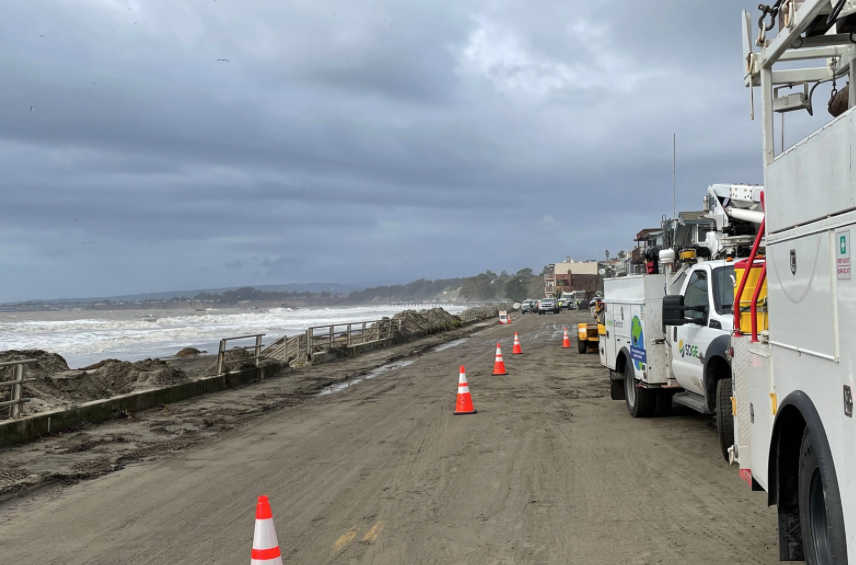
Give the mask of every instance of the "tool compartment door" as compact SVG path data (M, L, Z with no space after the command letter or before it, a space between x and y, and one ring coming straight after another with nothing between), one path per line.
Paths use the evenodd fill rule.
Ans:
M631 339L632 321L634 317L638 318L641 309L639 305L619 303L613 304L609 306L615 309L614 318L614 346L616 353L625 347L631 350ZM635 373L638 377L642 375L639 363L628 360L634 367Z
M662 329L662 299L647 300L641 311L641 318L645 348L645 361L646 365L645 376L646 382L653 384L667 384L669 380L669 367L668 354Z
M616 309L619 306L615 304L605 304L606 331L604 342L606 365L610 370L615 370L616 366L616 358L618 350L616 346L616 340L615 321L614 317Z
M839 275L830 266L830 232L823 232L777 242L772 236L767 246L768 299L772 306L770 316L770 341L775 346L799 350L810 355L831 360L838 358L835 322L836 318L833 314L833 276L845 283L844 275ZM832 251L840 256L840 236L835 239L835 247ZM845 237L845 252L848 242L849 238Z

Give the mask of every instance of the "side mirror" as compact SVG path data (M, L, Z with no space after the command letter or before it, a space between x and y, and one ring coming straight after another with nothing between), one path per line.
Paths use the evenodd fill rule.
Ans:
M686 324L688 320L684 315L686 308L684 305L684 296L680 295L668 295L663 298L662 309L662 315L663 331L666 332L666 326L681 326Z
M663 331L666 332L666 326L680 326L688 324L707 325L709 307L705 305L699 306L686 306L684 303L684 296L680 295L670 295L664 297L662 309ZM702 312L706 315L701 318L687 318L684 313L687 311Z

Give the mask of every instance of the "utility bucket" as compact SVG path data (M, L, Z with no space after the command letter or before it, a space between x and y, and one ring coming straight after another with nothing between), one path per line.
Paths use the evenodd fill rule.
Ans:
M756 260L750 270L748 258L734 263L736 284L735 289L735 305L737 301L737 293L744 277L748 276L740 304L739 330L745 334L751 334L752 329L751 316L751 304L764 264L764 260ZM767 282L765 278L758 297L757 314L757 331L760 332L768 329L767 310Z

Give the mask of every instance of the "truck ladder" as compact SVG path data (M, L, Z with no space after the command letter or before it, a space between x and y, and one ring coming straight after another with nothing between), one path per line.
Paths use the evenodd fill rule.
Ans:
M751 271L754 266L760 245L765 233L766 216L762 221L759 229L748 260L748 267L747 272L742 279L735 296L735 305L733 306L734 316L734 335L741 336L740 326L741 302ZM751 343L758 343L757 313L757 304L761 289L766 279L766 258L762 257L763 264L762 269L751 300L750 308L751 330L752 334ZM760 193L762 208L765 212L765 192Z

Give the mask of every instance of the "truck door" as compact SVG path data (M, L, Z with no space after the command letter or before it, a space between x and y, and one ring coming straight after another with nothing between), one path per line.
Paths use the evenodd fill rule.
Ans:
M605 345L605 349L606 363L607 367L614 370L616 366L616 358L617 354L615 324L615 315L617 304L605 304L605 324L606 328Z
M684 293L684 306L708 306L708 312L687 311L685 317L698 321L702 324L688 323L682 326L674 326L667 329L672 333L671 337L674 344L672 348L672 365L675 378L684 389L703 395L703 355L712 339L721 335L721 331L714 330L707 327L707 322L713 310L710 303L711 296L709 274L706 269L698 269L690 274Z

